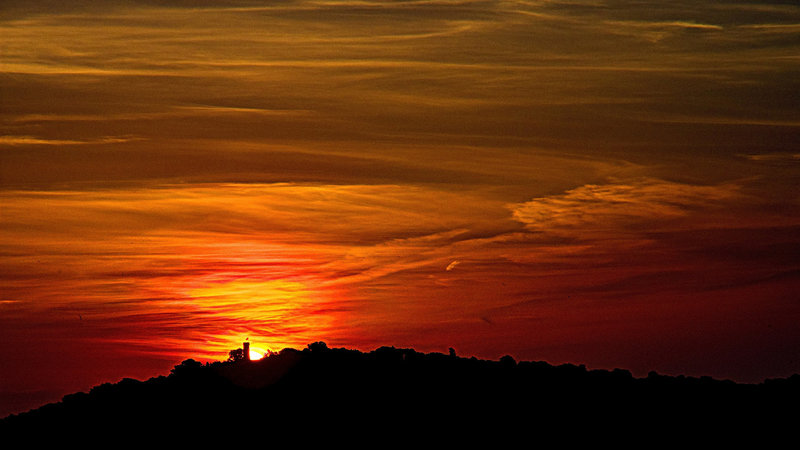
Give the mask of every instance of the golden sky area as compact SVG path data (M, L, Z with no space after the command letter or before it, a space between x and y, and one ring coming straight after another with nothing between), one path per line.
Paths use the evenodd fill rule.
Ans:
M31 408L102 382L159 375L184 359L220 360L247 338L261 351L303 346L314 341L369 351L384 344L494 359L506 354L522 359L669 374L706 375L750 383L800 372L800 30L800 7L793 1L697 0L627 2L614 0L536 1L276 1L90 1L6 0L0 7L0 362L0 415Z

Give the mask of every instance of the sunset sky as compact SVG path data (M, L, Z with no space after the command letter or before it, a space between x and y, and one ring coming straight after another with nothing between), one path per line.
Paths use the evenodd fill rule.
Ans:
M652 371L755 382L800 372L800 5L796 1L700 0L339 1L275 0L112 0L108 1L4 0L0 9L0 417L43 404L103 382L159 376L184 359L222 360L247 337L261 351L300 348L314 341L367 351L385 345L495 359L508 353L518 359L629 369L638 377Z

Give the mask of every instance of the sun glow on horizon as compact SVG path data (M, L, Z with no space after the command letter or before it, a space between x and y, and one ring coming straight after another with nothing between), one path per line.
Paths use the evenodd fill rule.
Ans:
M267 343L265 347L251 347L249 353L251 361L261 359L275 348L302 346L313 340L312 336L324 335L334 317L321 311L328 300L327 295L307 282L281 279L267 280L240 279L226 282L207 282L204 287L188 290L186 294L196 311L202 311L219 326L207 329L206 352L223 353L228 351L241 341L242 335L249 336L252 341Z

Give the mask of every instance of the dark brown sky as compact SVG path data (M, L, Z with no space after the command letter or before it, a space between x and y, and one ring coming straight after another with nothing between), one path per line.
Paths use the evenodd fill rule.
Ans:
M144 378L163 373L183 358L222 359L247 336L262 351L318 341L366 350L391 345L491 358L502 356L647 372L712 376L750 382L800 372L800 94L800 8L794 1L249 1L227 2L153 1L5 1L0 9L0 364L0 416L125 376Z

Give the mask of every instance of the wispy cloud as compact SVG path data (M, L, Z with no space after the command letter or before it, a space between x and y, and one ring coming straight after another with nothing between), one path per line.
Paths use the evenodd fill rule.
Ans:
M704 186L690 185L653 179L646 179L633 182L601 185L585 185L560 195L534 199L512 207L514 218L524 223L527 228L533 231L570 235L578 239L586 239L603 235L609 237L624 237L628 233L650 232L675 226L675 220L688 217L697 210L720 210L742 198L736 185Z
M777 93L792 90L791 82L769 74L796 72L796 61L788 57L793 27L800 12L789 5L759 12L694 2L679 2L666 5L577 2L322 2L298 1L274 3L235 2L186 8L184 3L108 3L77 8L39 8L36 1L13 5L0 23L4 37L5 106L2 117L11 124L2 134L78 142L88 138L82 122L99 118L93 136L140 135L158 141L194 130L195 147L212 154L217 143L251 136L264 143L285 144L287 140L434 144L455 139L464 144L493 148L513 146L520 141L530 146L572 150L600 145L602 150L636 147L654 155L669 142L684 142L696 135L688 127L640 129L640 121L677 114L696 123L724 126L733 121L791 126L794 122L788 98ZM733 130L722 136L737 154L747 145L745 131ZM130 132L119 120L152 122ZM778 30L787 40L776 41L763 30ZM175 150L161 152L165 159L181 157ZM606 137L599 143L589 138L600 133ZM76 123L63 127L57 117ZM659 39L643 39L650 32Z
M745 158L753 161L776 162L800 162L800 153L768 153L764 154L751 154L741 155Z
M128 142L138 140L138 138L129 136L121 137L114 137L110 136L97 139L79 140L53 139L48 139L31 136L17 136L7 135L5 136L0 136L0 145L18 146L23 145L74 145L97 144L110 144Z

